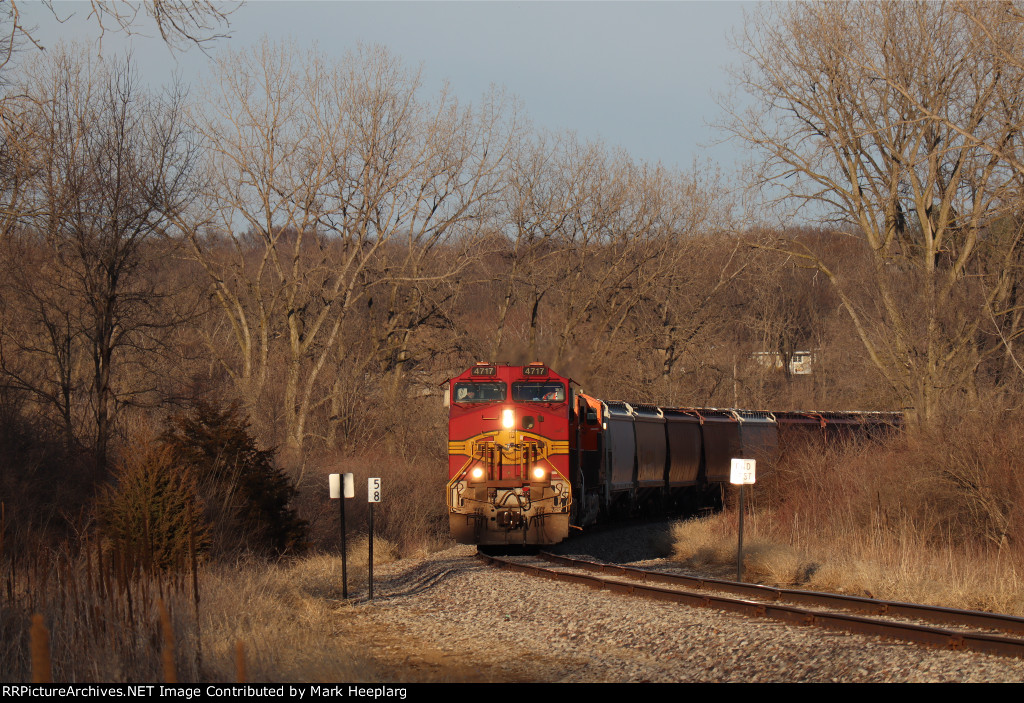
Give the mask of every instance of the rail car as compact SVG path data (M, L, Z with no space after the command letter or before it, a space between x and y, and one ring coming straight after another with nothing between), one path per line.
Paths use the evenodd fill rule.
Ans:
M449 428L447 502L452 536L460 543L486 545L551 545L566 539L571 527L581 528L618 516L660 511L691 512L719 501L734 457L756 458L762 467L769 467L782 446L799 440L818 444L834 437L887 429L901 424L899 413L855 412L776 412L707 408L669 408L619 401L604 401L580 392L572 381L539 362L520 366L500 363L480 362L448 381Z

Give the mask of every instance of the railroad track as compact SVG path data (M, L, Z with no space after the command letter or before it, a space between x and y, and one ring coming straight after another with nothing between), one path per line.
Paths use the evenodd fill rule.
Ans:
M779 588L714 579L693 577L657 571L582 560L546 553L530 558L510 558L493 556L479 550L477 556L498 567L556 580L578 583L612 592L676 602L798 624L822 627L952 649L966 650L1024 659L1024 618L981 612L886 601L868 598ZM541 566L538 560L555 566Z

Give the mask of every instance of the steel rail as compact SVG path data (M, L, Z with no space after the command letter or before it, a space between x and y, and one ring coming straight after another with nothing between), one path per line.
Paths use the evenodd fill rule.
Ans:
M800 603L853 610L872 614L911 618L951 626L965 626L1024 634L1024 618L1000 614L875 599L857 596L782 588L717 579L687 576L665 572L583 560L542 552L540 556L546 560L577 568L616 574L639 580L681 585L704 590L714 590L770 600Z
M698 592L639 583L635 584L591 575L572 573L514 561L478 552L479 557L497 567L555 580L583 584L589 587L626 595L632 595L727 611L755 617L765 617L795 624L816 626L924 644L931 646L1024 658L1024 639L974 632L966 632L933 626L896 622L863 616L824 612L791 605L721 596L706 592ZM779 592L811 596L800 603L831 607L843 607L828 599L831 594L796 591L732 582L681 576L646 570L571 559L555 555L542 554L544 558L555 561L564 566L593 571L613 572L640 581L659 581L671 584L688 583L704 590L715 590L756 597L776 599ZM919 618L929 607L910 604L894 604L908 607L913 614L897 613L890 609L883 614ZM989 628L996 628L993 618L1006 617L1013 621L1022 621L1018 618L980 613ZM886 603L871 599L855 598L855 602ZM957 613L967 613L973 611L951 611ZM842 599L851 597L835 596Z

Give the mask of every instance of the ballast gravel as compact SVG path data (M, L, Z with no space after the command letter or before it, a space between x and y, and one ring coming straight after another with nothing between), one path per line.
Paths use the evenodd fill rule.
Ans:
M390 662L380 675L386 681L682 682L1024 682L1024 660L929 648L886 640L611 593L494 568L475 558L475 547L459 546L416 560L403 560L375 568L375 600L357 602L345 611L372 634L378 660Z

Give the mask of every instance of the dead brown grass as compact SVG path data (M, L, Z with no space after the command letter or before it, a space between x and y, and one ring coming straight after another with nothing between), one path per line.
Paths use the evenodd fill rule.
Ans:
M238 675L237 644L244 641L245 674L249 681L285 681L292 682L337 680L368 681L377 677L373 667L356 652L348 650L334 635L338 620L346 617L347 605L341 601L341 557L314 554L286 563L271 565L255 562L212 568L204 574L203 650L209 661L202 672L208 680L229 681ZM349 596L365 595L366 560L349 559Z
M5 662L0 678L12 682L29 681L41 671L42 627L50 637L48 655L54 682L118 682L163 681L174 675L181 681L231 682L242 676L251 682L358 681L380 680L374 666L357 651L348 651L335 635L350 606L341 600L341 557L321 554L274 563L255 558L230 564L200 566L198 621L189 575L121 574L109 559L99 566L94 552L74 561L53 554L14 564L8 561L0 569L0 658ZM349 596L365 596L367 576L366 536L355 540L349 562ZM384 539L375 539L375 564L393 560L396 549ZM40 613L34 625L30 615Z

